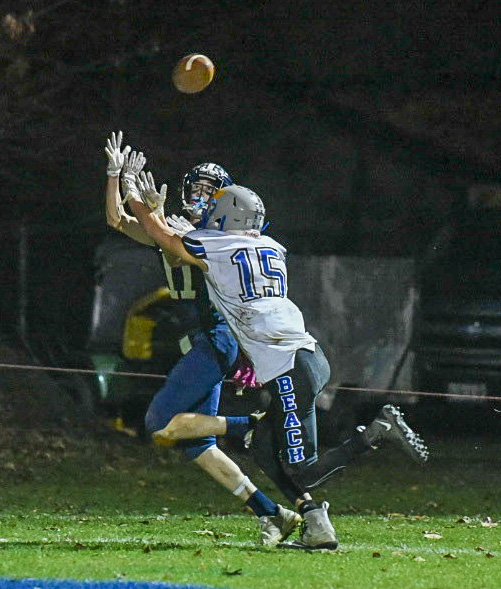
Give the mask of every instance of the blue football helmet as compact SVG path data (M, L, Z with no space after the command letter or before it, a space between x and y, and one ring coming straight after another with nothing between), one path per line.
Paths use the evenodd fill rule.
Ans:
M209 199L219 190L234 183L232 176L220 165L213 163L203 163L194 167L184 176L181 190L182 210L187 211L191 218L201 218L204 210L207 206Z

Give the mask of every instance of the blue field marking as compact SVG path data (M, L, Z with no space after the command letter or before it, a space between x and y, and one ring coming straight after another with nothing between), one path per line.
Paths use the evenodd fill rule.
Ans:
M95 581L87 580L83 581L59 579L36 579L32 578L20 579L16 579L0 578L0 589L217 589L199 585L182 585L159 582L110 581Z

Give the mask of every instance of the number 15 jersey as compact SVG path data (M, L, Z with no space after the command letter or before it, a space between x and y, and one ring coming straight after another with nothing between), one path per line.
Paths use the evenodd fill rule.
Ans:
M186 250L196 257L204 260L209 268L205 274L209 295L214 305L224 316L241 348L253 365L257 380L263 384L293 368L296 351L302 347L314 351L316 340L306 331L302 314L298 308L287 296L287 271L285 261L286 248L268 236L249 233L244 234L203 229L190 232L183 239Z

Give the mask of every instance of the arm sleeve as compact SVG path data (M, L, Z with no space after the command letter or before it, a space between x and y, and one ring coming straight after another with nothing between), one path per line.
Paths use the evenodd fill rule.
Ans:
M207 259L206 251L204 246L200 240L190 237L186 235L182 239L185 248L190 254L196 258L203 259Z

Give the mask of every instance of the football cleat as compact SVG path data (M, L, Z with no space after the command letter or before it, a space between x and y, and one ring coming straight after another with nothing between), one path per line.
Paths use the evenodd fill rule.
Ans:
M396 407L392 405L385 405L371 424L365 430L364 434L371 445L376 446L387 441L396 445L405 452L418 463L423 463L427 461L429 456L429 451L422 438L410 428L404 419L401 411Z
M259 517L261 529L261 542L264 546L273 547L280 543L291 535L301 520L301 516L293 511L278 505L278 511L276 515L272 516L263 516Z
M289 545L290 548L316 550L322 549L335 550L338 546L338 539L334 528L329 518L328 513L329 503L324 501L320 508L314 509L304 513L300 540L294 542Z

